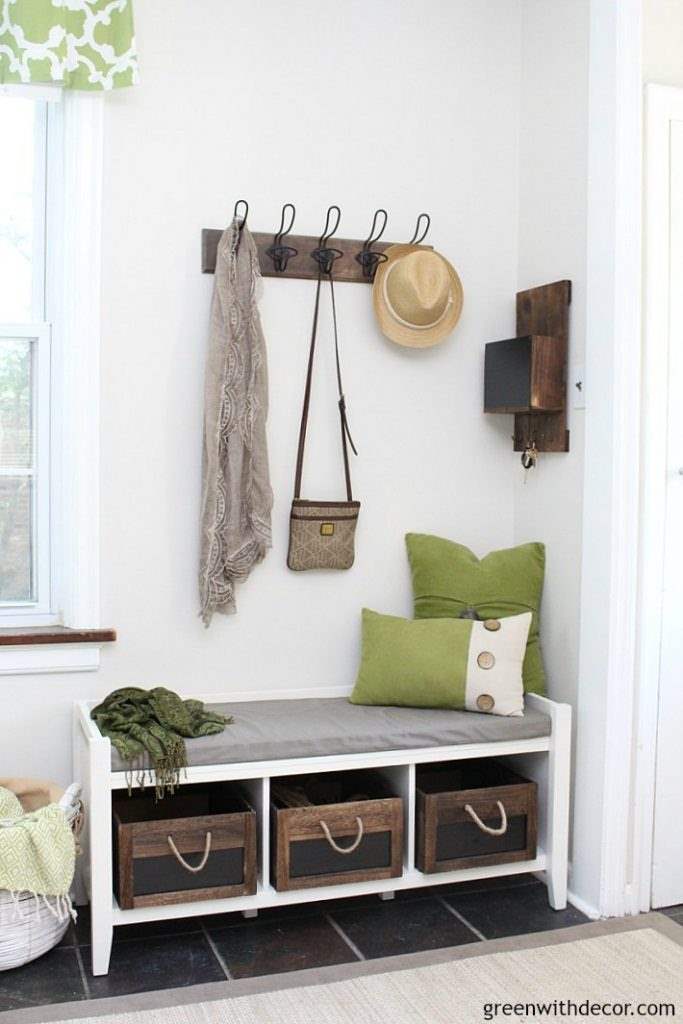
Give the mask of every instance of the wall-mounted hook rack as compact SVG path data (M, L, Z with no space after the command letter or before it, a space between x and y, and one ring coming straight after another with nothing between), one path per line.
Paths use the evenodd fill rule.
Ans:
M270 251L276 246L279 233L274 237L272 233L251 232L257 248L262 276L310 280L317 280L319 268L315 260L311 258L312 252L321 248L322 237L289 234L294 221L292 216L289 230L281 232L280 245L286 235L289 254L280 271ZM368 240L334 238L328 234L324 245L341 253L334 261L334 279L339 282L372 284L372 277L365 274L362 262L356 258L363 250ZM201 273L215 273L218 243L223 232L219 229L203 228L201 235ZM383 255L389 247L399 243L378 241L383 231L372 241L375 225L373 220L373 229L369 237L372 244L372 254ZM285 208L293 204L285 204L281 226L285 223ZM422 213L418 219L418 228L421 219L428 216ZM248 214L248 207L245 201L240 200L244 203Z

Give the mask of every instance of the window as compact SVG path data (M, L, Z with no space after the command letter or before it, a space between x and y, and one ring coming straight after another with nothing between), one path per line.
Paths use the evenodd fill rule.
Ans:
M51 326L47 318L46 252L47 248L49 151L48 142L49 106L46 101L0 95L0 129L5 157L0 163L0 625L49 624L57 621L52 589L53 522L51 512L51 461L50 457L52 388L51 369Z
M0 86L0 364L0 629L28 627L18 641L0 646L0 675L96 670L99 664L99 639L83 643L84 631L101 635L99 613L99 393L100 280L103 153L103 107L101 94L70 92L54 86ZM66 627L53 632L60 642L36 643L31 629L55 626Z
M7 159L0 160L0 625L34 625L55 623L51 576L53 525L51 521L50 485L51 329L47 319L46 268L48 173L48 103L44 100L4 95L0 97L0 134Z

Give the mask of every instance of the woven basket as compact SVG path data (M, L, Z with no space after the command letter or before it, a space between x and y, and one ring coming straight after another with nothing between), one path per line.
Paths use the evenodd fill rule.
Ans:
M35 898L31 893L20 894L16 899L8 891L0 890L0 971L18 967L39 957L59 943L68 929L70 919L67 914L63 920L58 919L53 908L46 906L44 900ZM74 784L68 788L58 801L77 839L82 826L81 786ZM54 792L49 784L43 784L48 803ZM33 801L32 809L41 805ZM7 785L7 780L0 780L2 784Z

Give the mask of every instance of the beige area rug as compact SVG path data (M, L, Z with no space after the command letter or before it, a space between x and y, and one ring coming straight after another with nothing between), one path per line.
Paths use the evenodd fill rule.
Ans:
M540 1020L573 1021L610 1015L643 1020L683 1016L683 927L659 914L650 914L639 918L582 925L573 928L419 954L253 980L220 983L192 988L0 1014L0 1024L57 1021L82 1024L462 1024L479 1024L487 1020ZM519 1013L495 1013L495 1004L522 1004ZM598 1011L585 1012L587 1004L600 1004Z

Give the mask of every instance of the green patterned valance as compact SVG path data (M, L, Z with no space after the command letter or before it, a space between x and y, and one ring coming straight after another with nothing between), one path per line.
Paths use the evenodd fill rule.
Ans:
M135 46L132 0L0 0L0 83L44 83L58 84L70 89L93 90L106 90L135 84L137 80L137 54Z

